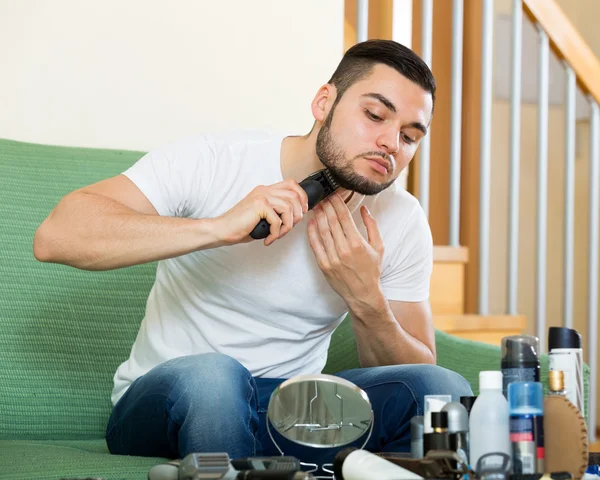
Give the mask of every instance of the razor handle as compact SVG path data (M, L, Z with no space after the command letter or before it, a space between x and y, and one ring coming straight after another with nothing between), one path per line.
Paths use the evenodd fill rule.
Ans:
M322 200L326 196L326 192L323 186L319 181L309 177L298 184L305 190L308 197L308 209L310 210ZM260 221L249 235L254 239L262 239L267 237L270 232L270 225L265 218L260 220Z

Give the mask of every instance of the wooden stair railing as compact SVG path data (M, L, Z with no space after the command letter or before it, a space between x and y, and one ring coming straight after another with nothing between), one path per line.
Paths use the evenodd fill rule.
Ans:
M567 62L575 72L579 85L584 92L589 94L600 104L600 62L584 39L555 0L523 0L523 10L531 22L539 24L548 35L551 47L557 57Z

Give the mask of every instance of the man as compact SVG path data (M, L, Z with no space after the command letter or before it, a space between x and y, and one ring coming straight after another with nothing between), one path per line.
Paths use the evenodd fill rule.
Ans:
M431 122L436 84L427 65L409 49L391 41L374 40L361 43L348 50L330 81L319 89L310 106L316 122L304 137L242 131L195 137L149 153L122 174L71 193L64 197L35 233L34 250L37 260L61 263L88 270L106 270L159 260L155 282L148 299L146 313L129 357L114 374L113 409L105 439L112 454L182 457L191 452L224 451L235 457L278 454L266 433L265 414L270 394L283 380L299 374L320 372L325 364L331 334L349 311L362 368L338 373L367 391L375 413L375 427L367 448L373 451L409 450L411 416L422 414L424 394L471 395L469 384L460 376L435 366L435 339L428 299L433 246L428 223L417 201L393 182L409 163ZM342 188L308 212L306 194L297 184L311 173L326 167ZM270 222L270 235L262 242L248 236L262 218Z

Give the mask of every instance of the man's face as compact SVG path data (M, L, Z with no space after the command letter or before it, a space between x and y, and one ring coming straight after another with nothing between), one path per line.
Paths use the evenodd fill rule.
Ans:
M348 88L339 101L328 114L317 136L316 152L320 160L332 173L340 187L366 195L375 195L391 185L412 159L421 140L425 134L431 118L432 108L432 95L387 65L379 64L374 66L371 73Z

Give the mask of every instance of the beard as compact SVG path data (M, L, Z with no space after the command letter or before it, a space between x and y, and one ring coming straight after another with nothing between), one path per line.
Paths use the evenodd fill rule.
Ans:
M342 148L338 145L331 134L330 130L335 108L335 104L321 128L317 136L316 145L316 153L321 162L327 167L333 178L338 184L342 188L364 195L374 195L379 193L387 188L393 183L395 179L390 180L389 182L381 183L371 180L355 172L353 167L354 161L364 156L381 156L381 152L366 152L355 157L351 161L347 161L345 153ZM388 156L385 156L393 170L395 162Z

